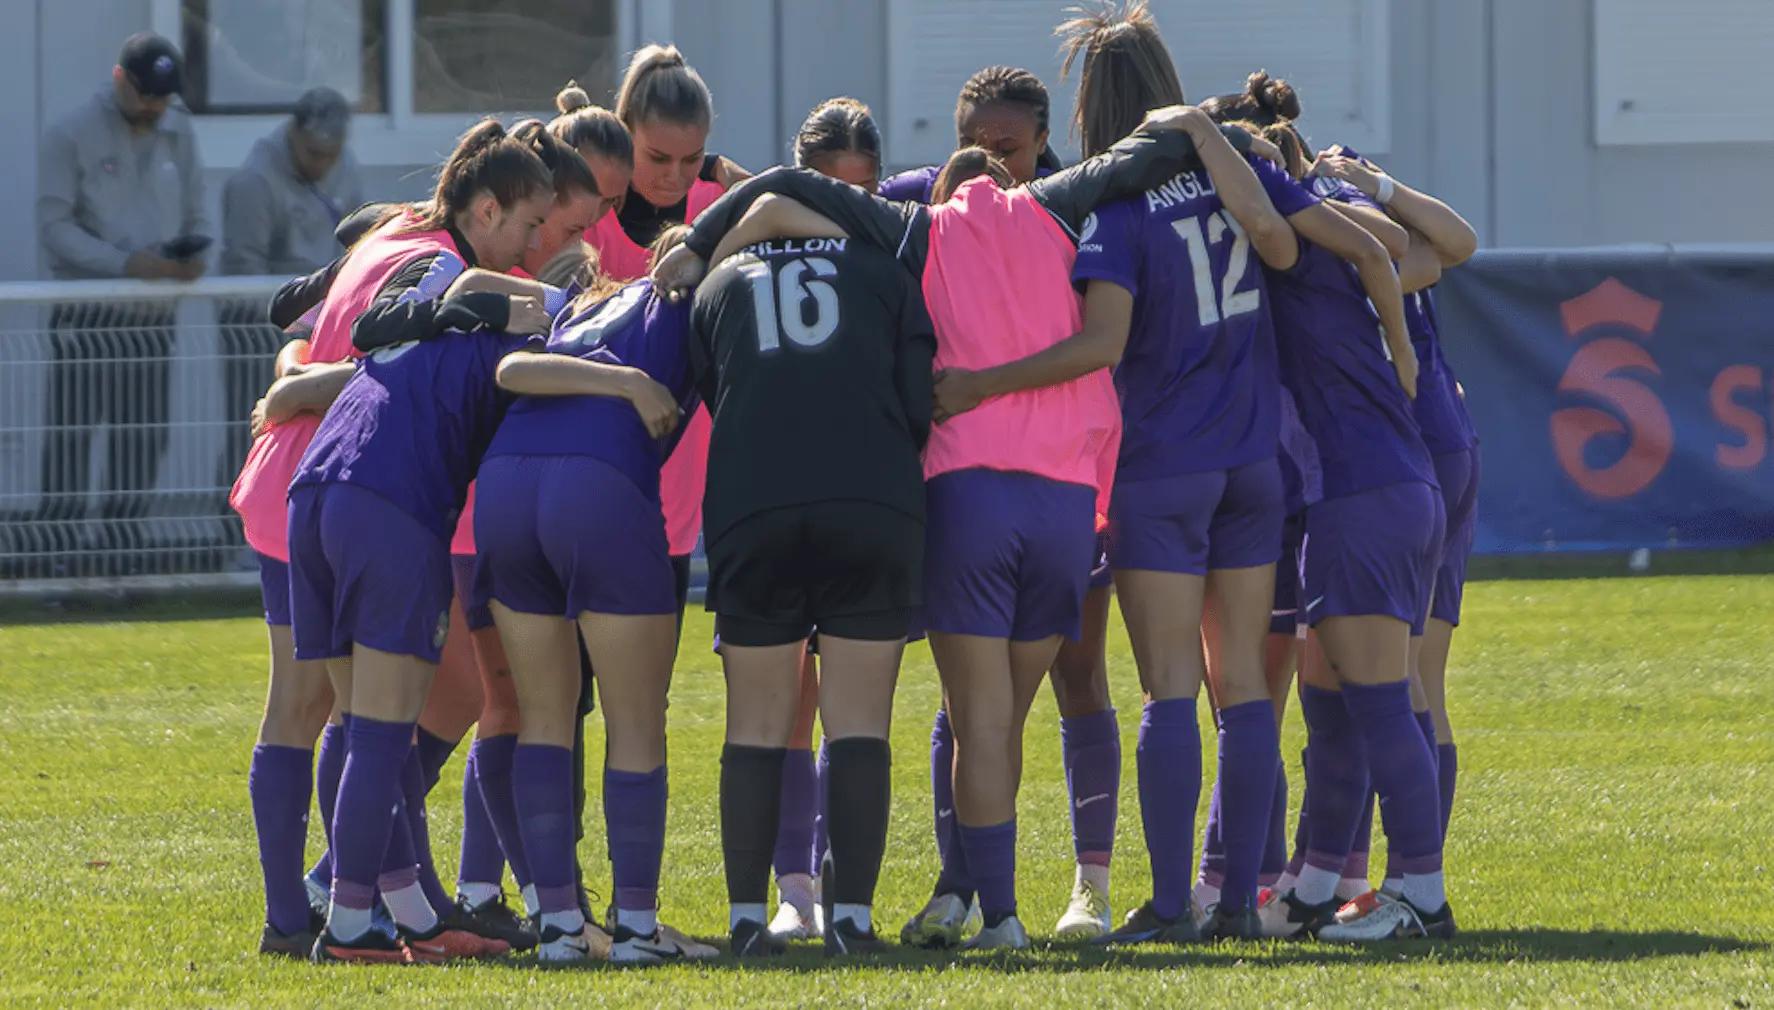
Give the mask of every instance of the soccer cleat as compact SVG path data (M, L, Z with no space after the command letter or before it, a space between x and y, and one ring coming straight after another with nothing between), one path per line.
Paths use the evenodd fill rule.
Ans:
M527 951L536 947L538 942L537 930L533 924L513 911L502 894L475 906L465 897L458 895L454 919L460 927L484 938L502 941L513 951Z
M290 934L283 934L267 923L263 930L258 950L261 955L283 956L299 959L306 959L312 954L319 930L311 929Z
M817 927L811 909L804 912L793 904L787 901L780 903L776 913L768 927L770 934L783 942L806 940L818 936Z
M1076 882L1067 907L1055 926L1055 935L1062 940L1089 940L1103 935L1110 930L1110 901L1107 892L1100 892L1088 881L1080 879Z
M937 894L903 927L900 936L901 942L908 946L929 950L953 949L960 946L969 918L969 906L955 894Z
M729 950L734 957L744 959L778 957L786 952L786 945L771 935L765 926L750 919L743 919L731 930Z
M1404 898L1395 898L1381 893L1372 911L1365 915L1347 922L1333 922L1318 930L1317 937L1327 942L1356 943L1411 939L1451 939L1457 930L1450 903L1434 913L1424 913Z
M539 963L546 965L567 965L587 963L603 959L609 954L609 947L596 941L603 933L597 926L588 921L577 931L569 932L553 926L543 928L538 938L537 953Z
M888 945L871 930L862 930L849 918L837 919L823 935L824 951L827 956L868 955L884 953Z
M643 935L618 924L613 934L609 960L614 964L633 965L653 965L682 959L686 956L680 947L663 936L663 929L657 929L650 935Z
M1347 923L1366 916L1378 908L1383 896L1381 890L1375 889L1363 893L1344 903L1338 910L1334 920L1339 923Z
M658 933L662 941L674 945L685 960L707 960L717 958L720 954L719 949L695 939L668 924L660 923L658 927Z
M510 953L513 948L510 942L495 934L484 926L481 921L465 912L458 906L454 906L440 917L440 926L446 929L463 932L474 937L480 941L482 952L476 956L484 958L499 957Z
M1334 897L1322 904L1314 905L1301 902L1292 890L1273 897L1257 909L1262 936L1269 938L1304 938L1314 936L1325 926L1333 923L1337 904Z
M324 920L330 909L330 896L329 881L316 877L311 873L304 877L304 885L309 906L312 913Z
M1207 930L1213 919L1218 907L1218 902L1204 903L1192 899L1189 915L1198 935L1204 939L1208 938Z
M400 939L389 936L372 927L361 936L348 942L339 940L329 930L324 930L316 939L309 956L311 961L319 963L410 964L415 962L413 954Z
M1191 915L1192 906L1173 920L1158 915L1149 901L1128 913L1121 926L1092 941L1097 946L1123 946L1153 943L1181 944L1199 942L1200 934Z
M501 942L495 946L477 935L451 925L441 919L429 931L421 932L397 926L397 934L411 952L414 963L441 963L449 961L495 957L508 951L509 947Z
M1199 930L1202 940L1254 940L1263 938L1262 924L1257 909L1249 908L1233 911L1216 904Z
M1029 935L1017 916L1011 914L997 924L984 926L978 933L962 945L962 950L975 951L1004 950L1026 950L1032 945Z

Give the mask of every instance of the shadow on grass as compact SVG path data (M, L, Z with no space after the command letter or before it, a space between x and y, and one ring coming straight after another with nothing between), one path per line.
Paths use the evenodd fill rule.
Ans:
M1042 944L1027 952L963 953L917 951L894 945L887 954L828 961L815 945L797 945L782 959L740 961L726 957L693 965L696 970L814 973L843 968L883 971L925 972L948 969L1061 974L1120 968L1136 969L1270 967L1297 965L1371 965L1417 961L1447 964L1556 963L1565 962L1618 963L1709 954L1764 953L1774 949L1769 943L1730 937L1668 931L1646 932L1528 929L1511 931L1479 930L1462 932L1455 940L1346 946L1325 943L1274 941L1108 951L1078 945ZM490 963L511 970L535 971L535 961L526 958ZM600 962L575 971L621 970Z

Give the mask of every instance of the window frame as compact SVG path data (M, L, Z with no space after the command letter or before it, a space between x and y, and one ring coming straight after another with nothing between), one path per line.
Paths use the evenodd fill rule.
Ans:
M474 113L415 113L413 98L415 0L385 0L385 112L353 115L348 147L360 166L409 166L433 162L446 157L463 130L473 121ZM254 144L288 119L288 112L229 114L191 114L199 150L207 166L236 165L244 163ZM645 41L671 37L673 3L654 0L613 0L619 66L626 55ZM180 0L150 0L151 30L167 38L181 38L182 20ZM499 113L549 115L548 110L486 110Z

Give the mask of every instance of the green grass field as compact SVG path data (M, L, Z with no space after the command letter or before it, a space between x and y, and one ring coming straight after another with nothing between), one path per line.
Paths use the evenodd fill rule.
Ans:
M246 768L262 697L263 625L251 617L38 623L6 618L0 643L0 1006L33 1006L571 1005L992 1006L1324 1006L1691 1005L1741 1008L1774 1006L1774 722L1774 576L1487 582L1473 586L1450 677L1463 775L1446 864L1464 935L1454 942L1359 951L1308 944L1248 944L1110 955L1042 944L1026 955L954 957L899 953L876 962L828 967L813 946L763 970L724 962L667 969L540 972L529 962L442 968L323 968L256 957L262 902L246 789ZM723 693L704 615L690 620L671 707L673 797L662 900L666 920L702 936L721 936L726 925L715 795ZM876 916L892 930L924 899L933 870L926 755L937 680L926 649L908 652L895 719L896 805ZM1020 905L1031 930L1046 935L1070 888L1070 844L1053 706L1045 695L1031 720L1021 810ZM1131 657L1117 625L1111 665L1126 751L1114 893L1117 916L1147 892L1132 760L1139 699ZM437 861L451 877L459 828L459 751L431 805ZM1283 745L1296 778L1302 731L1292 711ZM588 867L604 866L599 826L583 852Z

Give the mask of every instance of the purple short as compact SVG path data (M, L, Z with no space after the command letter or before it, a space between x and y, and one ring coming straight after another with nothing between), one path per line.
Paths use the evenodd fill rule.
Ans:
M1090 590L1106 588L1113 585L1113 570L1108 557L1108 534L1106 530L1098 532L1094 549L1092 565L1087 585Z
M1446 512L1446 529L1429 616L1455 626L1459 624L1468 561L1475 537L1477 496L1480 469L1477 445L1463 451L1436 456L1434 462Z
M262 596L266 623L270 626L291 626L290 606L290 569L288 563L260 553L255 553L259 565Z
M448 544L419 521L375 493L346 483L294 487L289 496L290 593L296 658L306 660L349 656L355 643L381 651L437 663L448 628L451 585Z
M1283 524L1281 554L1276 566L1274 600L1272 609L1270 634L1296 635L1303 623L1300 607L1302 587L1305 538L1305 517L1303 512L1288 516Z
M1237 468L1116 484L1110 507L1110 560L1116 568L1204 575L1211 569L1247 568L1275 563L1281 552L1281 528L1285 518L1284 491L1278 462L1273 457Z
M463 610L467 626L470 631L477 631L493 626L493 619L488 605L491 599L491 591L488 577L476 554L452 554L450 560L454 593Z
M605 462L586 456L506 456L489 458L479 471L474 532L483 576L490 584L491 597L514 611L575 619L585 612L628 615L678 614L674 575L660 505L643 494L627 476Z
M1410 624L1413 635L1422 633L1445 523L1440 491L1426 483L1407 481L1318 502L1307 509L1304 581L1306 619L1312 626L1329 617L1376 615L1391 616Z
M1075 640L1080 632L1082 603L1091 567L1094 544L1095 489L1019 472L968 469L942 474L927 483L924 631L1032 641L1058 634Z

